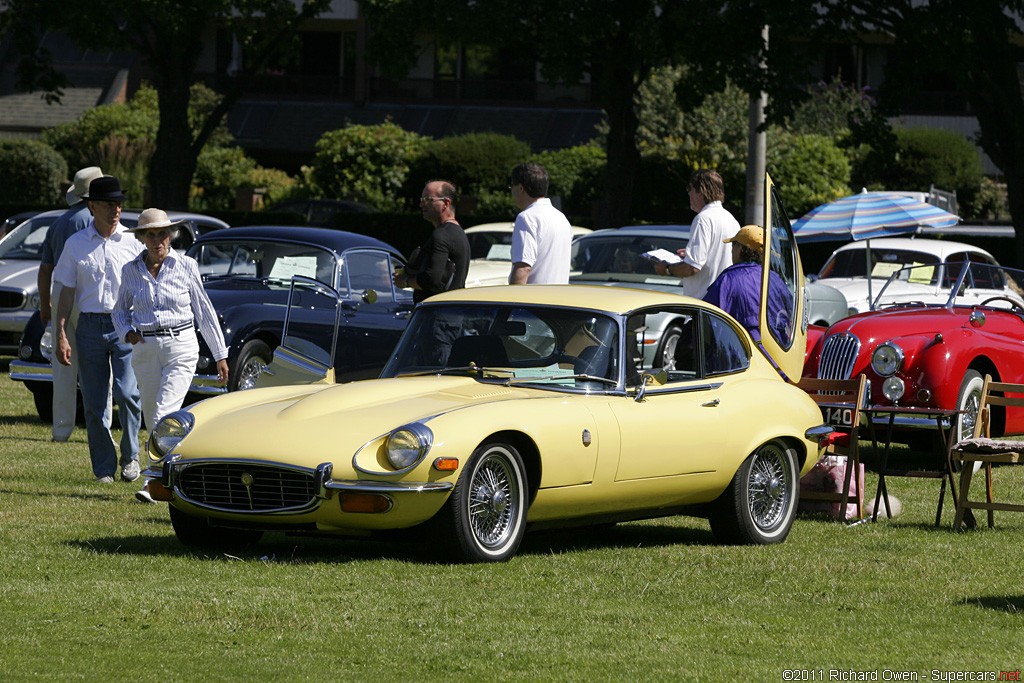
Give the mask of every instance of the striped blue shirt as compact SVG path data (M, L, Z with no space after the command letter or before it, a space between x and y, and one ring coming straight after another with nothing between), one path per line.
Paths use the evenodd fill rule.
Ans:
M195 321L215 360L226 359L228 352L215 310L203 287L197 263L194 259L171 250L165 259L156 279L150 274L145 262L145 250L136 258L125 264L122 271L120 287L112 318L119 340L123 340L130 330L149 331L176 327Z

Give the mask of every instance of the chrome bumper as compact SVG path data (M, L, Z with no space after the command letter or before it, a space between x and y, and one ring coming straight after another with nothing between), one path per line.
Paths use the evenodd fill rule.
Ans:
M19 360L13 360L10 364L9 375L12 380L23 382L53 382L53 378L51 365ZM217 375L205 375L195 374L193 378L188 392L206 396L212 396L227 393L227 387L219 385Z

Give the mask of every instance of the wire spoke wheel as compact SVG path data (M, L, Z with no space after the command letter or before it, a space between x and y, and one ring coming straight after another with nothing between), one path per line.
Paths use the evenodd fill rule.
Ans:
M782 455L777 449L766 449L757 452L751 466L747 485L749 506L753 522L761 529L770 530L779 524L789 503L790 487L787 480L788 474L784 465Z
M772 441L762 445L741 464L729 485L712 506L709 516L712 532L720 542L737 544L770 544L784 541L791 527L796 511L799 472L795 450L778 441Z
M465 561L505 561L516 553L524 532L527 508L527 482L523 462L516 448L510 444L496 441L486 443L477 448L463 470L447 504L447 513L442 518L444 534L449 550Z

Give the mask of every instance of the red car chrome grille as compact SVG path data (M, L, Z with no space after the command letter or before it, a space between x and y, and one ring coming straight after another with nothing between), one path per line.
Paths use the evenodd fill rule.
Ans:
M225 510L244 512L263 512L304 509L315 504L319 486L313 472L260 464L232 462L186 465L177 471L174 487L183 497L198 505Z
M830 336L824 341L820 357L817 376L823 379L847 379L851 377L861 346L859 339L854 335L843 333Z

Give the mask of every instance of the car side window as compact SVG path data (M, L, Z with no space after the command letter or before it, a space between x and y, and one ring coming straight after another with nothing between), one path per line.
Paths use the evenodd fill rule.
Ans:
M389 255L383 252L371 251L357 251L346 254L344 259L348 273L349 284L354 294L359 295L370 289L374 290L377 294L377 301L381 303L390 302L394 300L392 289L392 274Z
M720 316L705 312L702 315L700 340L704 371L704 375L708 377L742 371L750 366L750 358L748 348L734 328Z

